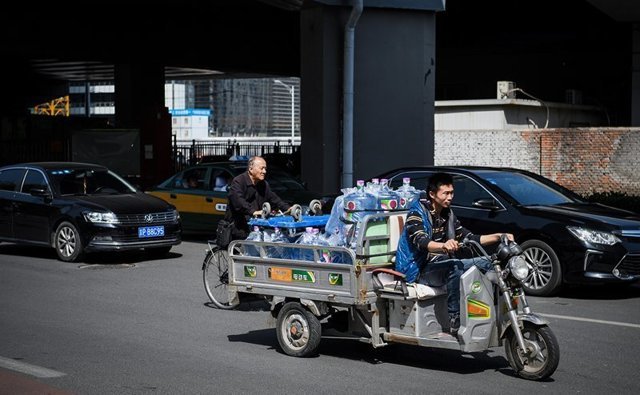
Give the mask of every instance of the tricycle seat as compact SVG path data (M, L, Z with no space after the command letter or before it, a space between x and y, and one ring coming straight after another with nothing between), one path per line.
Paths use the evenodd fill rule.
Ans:
M372 271L374 289L377 294L384 297L395 298L399 297L405 300L424 300L445 294L447 293L446 286L437 287L433 287L417 283L407 283L403 274L394 270L386 268L380 268Z

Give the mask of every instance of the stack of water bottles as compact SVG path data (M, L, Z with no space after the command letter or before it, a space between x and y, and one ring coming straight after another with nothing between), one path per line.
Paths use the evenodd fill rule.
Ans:
M304 232L295 240L295 244L321 247L316 249L266 246L264 250L267 257L276 258L315 261L314 250L318 251L317 262L347 263L351 262L345 252L322 249L323 246L338 247L345 246L355 249L362 221L366 215L397 210L407 210L414 202L420 198L421 191L411 186L409 178L403 178L403 185L396 190L390 188L386 179L373 179L366 186L364 180L358 180L355 188L347 188L342 190L343 194L336 198L331 213L322 233L320 228L306 227ZM277 227L272 230L262 231L255 225L247 240L262 241L276 243L288 243L292 240L285 236ZM244 252L246 255L259 256L259 252L256 247L247 245Z
M276 227L271 230L267 230L261 231L259 226L254 226L252 231L249 234L246 240L255 241L261 241L275 243L287 243L289 242L288 238L284 235L278 227ZM279 258L286 258L287 252L284 247L276 246L264 246L266 257ZM245 244L243 247L243 254L250 256L260 256L260 251L255 245Z
M376 214L377 213L408 209L412 203L420 197L420 191L410 185L410 178L403 178L403 185L395 191L389 187L387 178L381 180L374 178L365 187L364 180L358 180L356 190L344 195L343 200L343 215L341 219L346 224L341 232L345 235L345 241L351 249L355 249L362 221L366 215Z

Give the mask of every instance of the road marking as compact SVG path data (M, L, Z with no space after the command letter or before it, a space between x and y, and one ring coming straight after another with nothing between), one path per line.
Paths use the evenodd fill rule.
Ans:
M9 358L5 358L0 356L0 367L23 373L40 378L54 378L64 376L67 374L60 372L42 367L22 362Z
M604 324L620 326L635 328L640 328L640 324L626 323L624 322L610 321L594 319L578 317L560 315L546 314L538 313L539 315L547 317L554 318L570 320L588 322Z

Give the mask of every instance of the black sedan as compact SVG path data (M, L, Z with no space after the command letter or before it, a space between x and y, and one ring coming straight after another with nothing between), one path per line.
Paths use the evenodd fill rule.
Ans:
M640 216L635 213L602 205L587 202L576 194L550 180L530 172L515 169L472 167L413 167L396 169L378 177L390 179L390 185L396 187L401 186L403 177L410 177L412 185L419 189L426 190L428 179L433 173L440 171L452 174L454 178L454 189L453 210L464 226L477 234L504 232L513 233L517 241L521 244L532 267L531 276L526 280L525 289L532 295L552 295L565 283L615 282L620 283L631 283L640 279Z
M154 256L166 255L173 245L181 243L181 227L179 215L175 208L162 200L139 191L113 172L102 166L91 164L62 162L17 164L0 168L0 241L5 241L53 247L61 261L78 261L85 252L142 249Z

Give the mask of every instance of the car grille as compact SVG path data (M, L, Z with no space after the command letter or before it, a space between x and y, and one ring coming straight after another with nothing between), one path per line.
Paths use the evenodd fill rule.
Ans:
M624 257L617 267L621 275L626 276L635 276L640 275L640 254L635 254L633 255L629 254Z
M118 215L117 216L119 223L123 225L138 225L143 226L153 224L159 224L172 223L176 222L177 218L177 213L174 211L170 212L166 212L146 214L140 214Z

